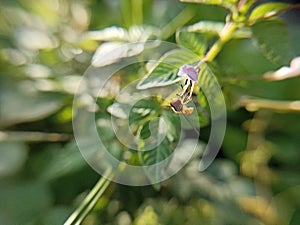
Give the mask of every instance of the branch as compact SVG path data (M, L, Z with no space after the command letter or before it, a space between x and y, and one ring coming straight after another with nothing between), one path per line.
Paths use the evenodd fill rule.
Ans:
M263 99L259 99L251 97L245 96L243 97L242 97L238 104L239 107L244 107L249 111L253 111L251 112L257 111L260 109L267 109L277 111L281 111L300 112L300 101L282 101Z
M53 133L38 132L18 131L0 131L0 141L17 141L36 142L56 142L72 140L73 136L69 134Z

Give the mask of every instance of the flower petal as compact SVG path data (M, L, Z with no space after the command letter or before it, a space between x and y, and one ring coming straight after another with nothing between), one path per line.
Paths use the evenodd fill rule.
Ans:
M198 73L194 67L189 65L184 65L179 69L178 76L186 76L192 80L195 81L199 80L198 79Z

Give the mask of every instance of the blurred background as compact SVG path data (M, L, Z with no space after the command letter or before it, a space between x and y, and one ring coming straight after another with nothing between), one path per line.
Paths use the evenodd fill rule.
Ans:
M113 26L121 27L129 30L136 26L147 27L160 32L155 38L175 43L175 33L177 28L203 20L224 21L226 10L221 7L180 3L176 0L51 0L1 0L0 5L0 185L0 225L61 225L80 203L99 178L98 174L89 167L78 150L72 134L72 106L73 96L83 73L90 66L93 55L99 45L105 41L114 41L113 37L109 40L102 36L98 37L92 32ZM244 107L234 107L235 101L239 96L250 95L273 100L300 100L300 78L294 78L282 81L268 82L260 80L224 81L224 93L228 102L228 122L225 140L217 159L205 172L199 173L197 169L199 159L192 161L176 175L163 183L159 192L150 186L142 187L131 187L112 183L93 211L84 221L83 225L110 224L130 225L175 224L252 225L296 225L300 224L300 121L299 112L245 109ZM287 43L283 43L291 50L291 57L281 64L273 64L258 53L253 47L250 41L230 41L215 60L224 70L224 77L239 74L247 76L257 76L289 64L290 59L300 54L300 36L299 11L294 10L283 14L282 18L287 25ZM210 128L203 128L201 141L206 141ZM228 90L237 89L234 93Z

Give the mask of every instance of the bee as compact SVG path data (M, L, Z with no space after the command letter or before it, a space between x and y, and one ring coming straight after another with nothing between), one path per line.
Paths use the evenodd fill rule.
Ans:
M172 109L174 113L188 115L193 113L194 109L193 107L188 107L187 105L192 99L192 90L193 86L192 81L191 83L189 79L186 79L185 83L182 87L182 84L181 87L183 90L181 94L177 94L177 97L172 99L170 102L171 109Z
M177 98L172 99L170 103L171 108L173 111L174 112L178 114L182 114L187 115L192 114L194 110L195 109L191 107L187 107L187 105L185 105L189 102L182 102L182 99L177 97Z
M187 105L192 99L192 95L197 81L200 68L200 62L196 67L189 65L183 65L179 70L177 75L186 78L185 81L184 85L181 85L182 91L180 94L177 94L177 97L171 100L170 105L172 109L175 113L188 115L193 113L194 109L195 108L189 107Z

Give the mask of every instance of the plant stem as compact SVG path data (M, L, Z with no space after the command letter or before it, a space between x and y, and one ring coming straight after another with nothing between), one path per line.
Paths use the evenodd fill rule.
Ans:
M0 141L17 141L36 142L43 142L41 141L50 142L54 142L67 141L73 139L72 135L63 133L51 133L39 132L19 131L1 131L0 129Z
M226 22L226 23L222 31L220 32L219 37L219 38L213 45L202 60L200 60L196 67L195 67L197 71L201 71L200 70L201 65L205 62L210 62L214 60L214 59L217 55L222 49L225 43L229 41L232 38L233 34L237 28L237 24L234 22Z
M132 17L132 24L134 25L138 25L143 23L143 0L131 0Z
M105 173L99 180L95 185L93 188L82 202L80 206L71 214L64 224L65 225L80 225L81 223L92 210L104 192L107 188L111 181L110 179L112 176L112 174L110 170L109 170L105 172Z
M124 24L125 27L128 28L132 25L131 8L131 1L129 0L119 0L119 1L121 12L122 17Z
M177 28L182 26L194 17L194 12L191 7L188 6L184 8L175 18L162 28L162 39L164 40L168 38L175 32Z
M213 60L221 50L224 44L229 41L232 37L233 34L237 27L237 25L233 22L227 22L220 34L219 33L220 37L214 44L210 49L205 56L205 61L207 61L209 62Z
M248 97L247 98L246 96L242 98L238 104L239 107L244 107L249 111L254 112L252 111L257 111L261 109L267 109L275 111L292 112L300 112L300 101L280 101L274 100L260 99Z

